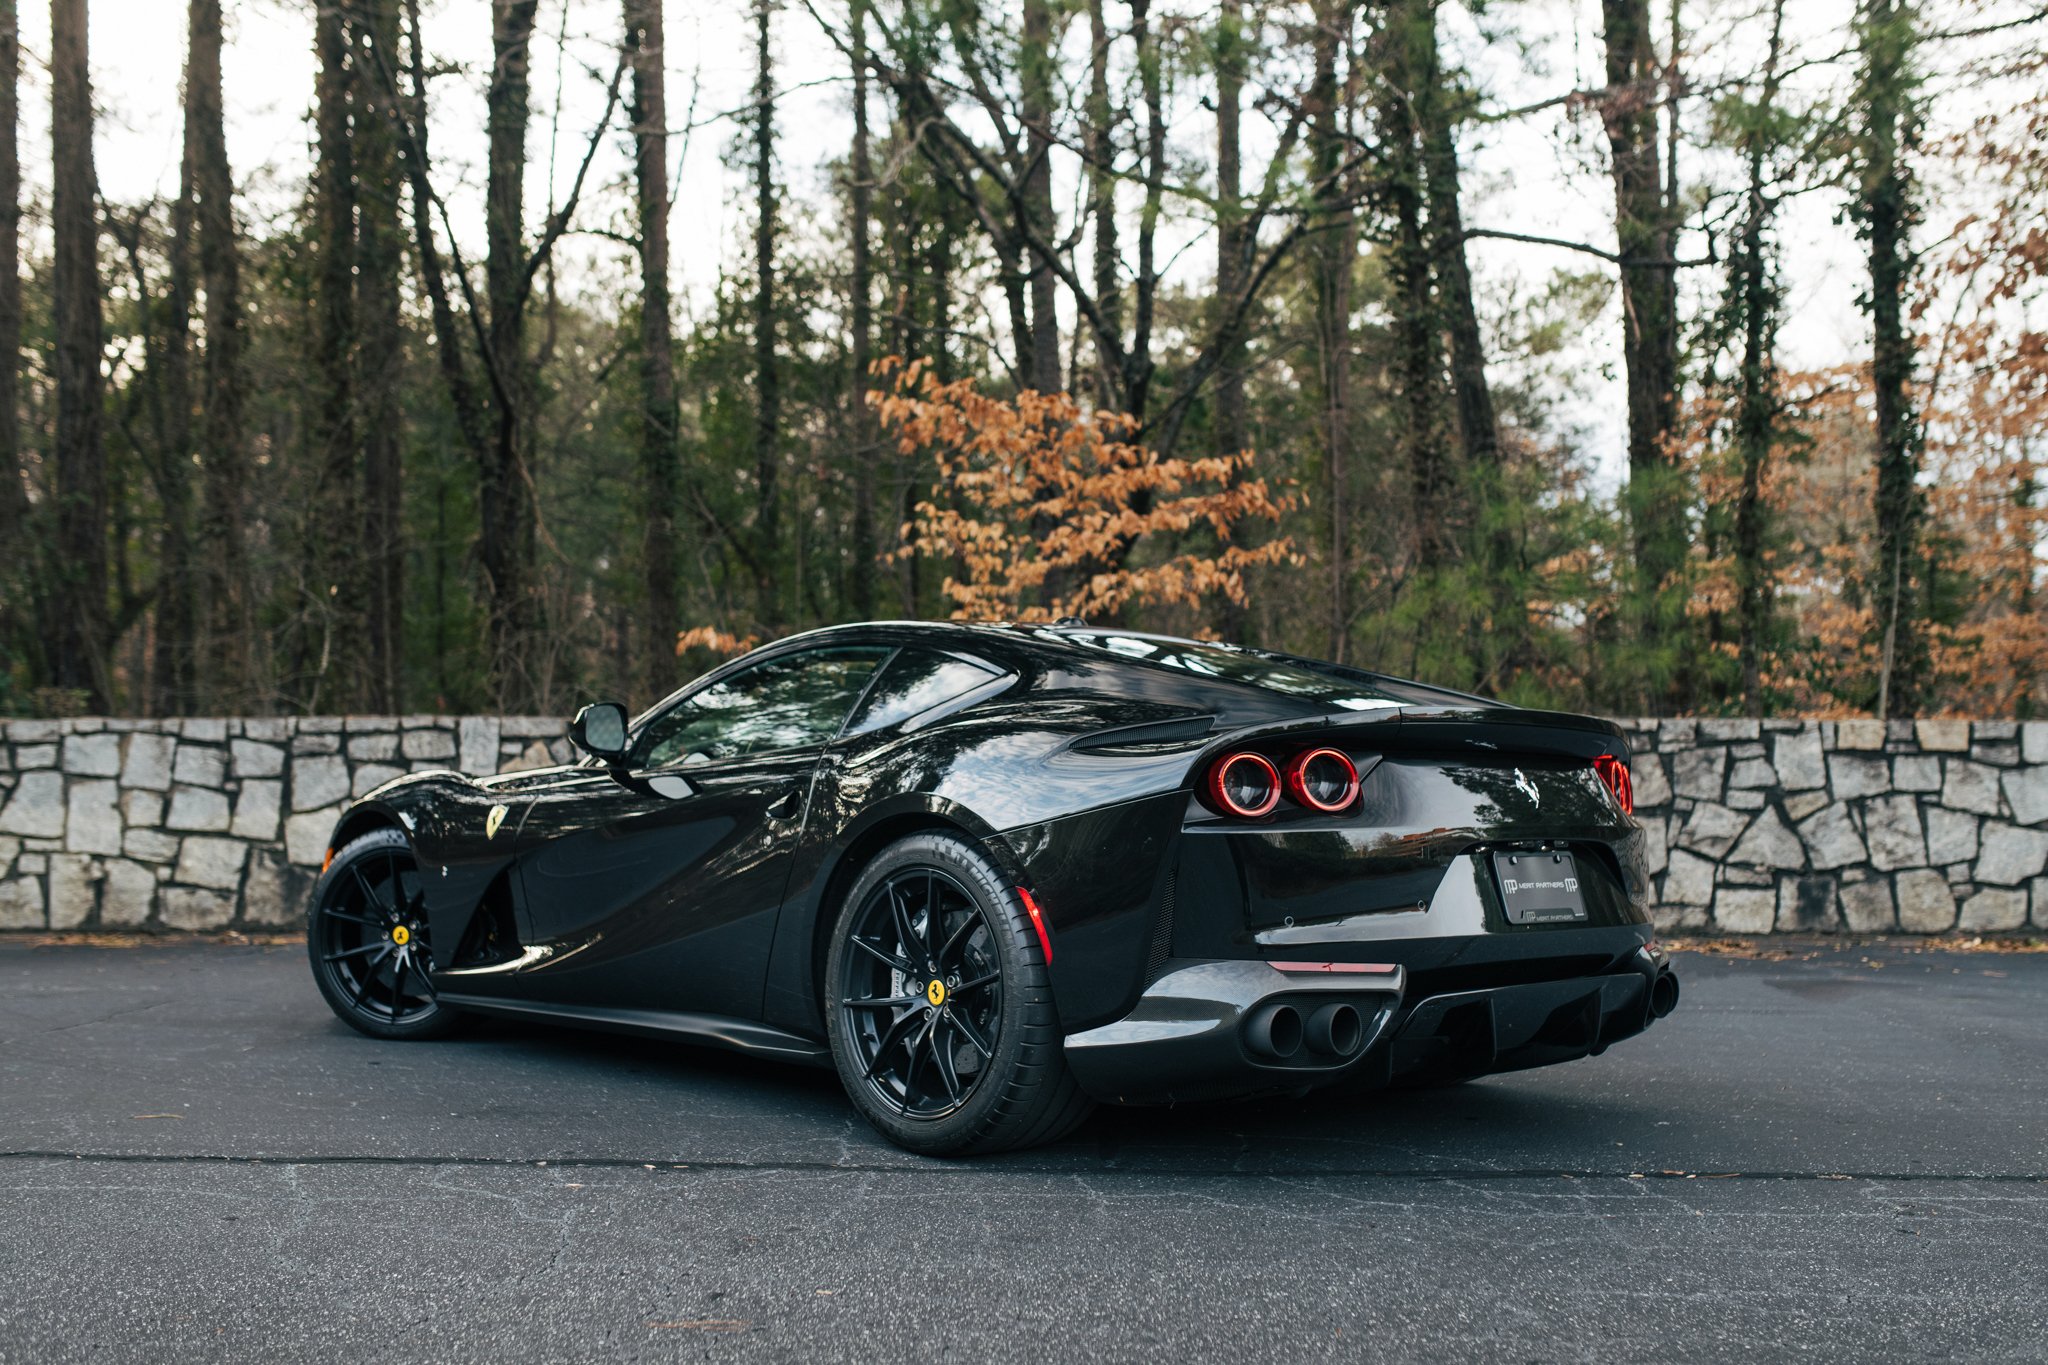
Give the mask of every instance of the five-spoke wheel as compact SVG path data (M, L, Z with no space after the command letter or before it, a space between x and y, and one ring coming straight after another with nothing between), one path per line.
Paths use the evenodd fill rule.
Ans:
M335 1013L355 1028L378 1037L419 1037L441 1032L450 1020L450 1011L440 1005L432 980L428 922L420 874L408 843L399 831L386 829L367 834L338 851L316 887L309 913L307 942L316 981Z

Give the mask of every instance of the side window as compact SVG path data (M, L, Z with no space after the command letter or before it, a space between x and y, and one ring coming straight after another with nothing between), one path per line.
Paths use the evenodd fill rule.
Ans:
M662 768L821 744L836 736L846 715L891 650L880 646L846 646L809 651L764 662L694 693L648 723L636 740L631 763L636 768Z
M864 733L908 720L1004 675L992 667L927 650L905 649L893 660L864 699L847 732Z

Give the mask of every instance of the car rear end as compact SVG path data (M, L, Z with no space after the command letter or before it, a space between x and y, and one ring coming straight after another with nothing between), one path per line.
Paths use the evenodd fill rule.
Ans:
M1149 935L1139 987L1116 1017L1070 1033L1066 1055L1084 1086L1101 1100L1150 1103L1272 1092L1440 1083L1584 1057L1641 1031L1676 1005L1677 983L1651 929L1642 832L1632 818L1626 747L1619 729L1606 721L1449 699L1413 702L1230 730L1198 748L1173 799L1150 898ZM1041 898L1086 897L1090 889L1057 870Z

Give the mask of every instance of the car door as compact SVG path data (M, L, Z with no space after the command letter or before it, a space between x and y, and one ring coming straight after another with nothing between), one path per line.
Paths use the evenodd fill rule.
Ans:
M776 916L808 808L817 760L891 650L885 646L841 645L783 654L714 680L640 723L633 736L623 780L601 769L579 769L535 797L519 832L518 863L536 954L521 979L525 995L540 1000L750 1016L757 1012Z

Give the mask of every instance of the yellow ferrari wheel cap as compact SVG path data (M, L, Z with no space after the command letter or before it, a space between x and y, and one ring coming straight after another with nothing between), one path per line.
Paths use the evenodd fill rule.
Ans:
M391 935L392 941L401 946L407 944L411 936L408 927L401 925L392 928Z
M926 997L930 1005L936 1007L944 1004L947 997L947 990L943 981L935 978L929 982L925 992Z

